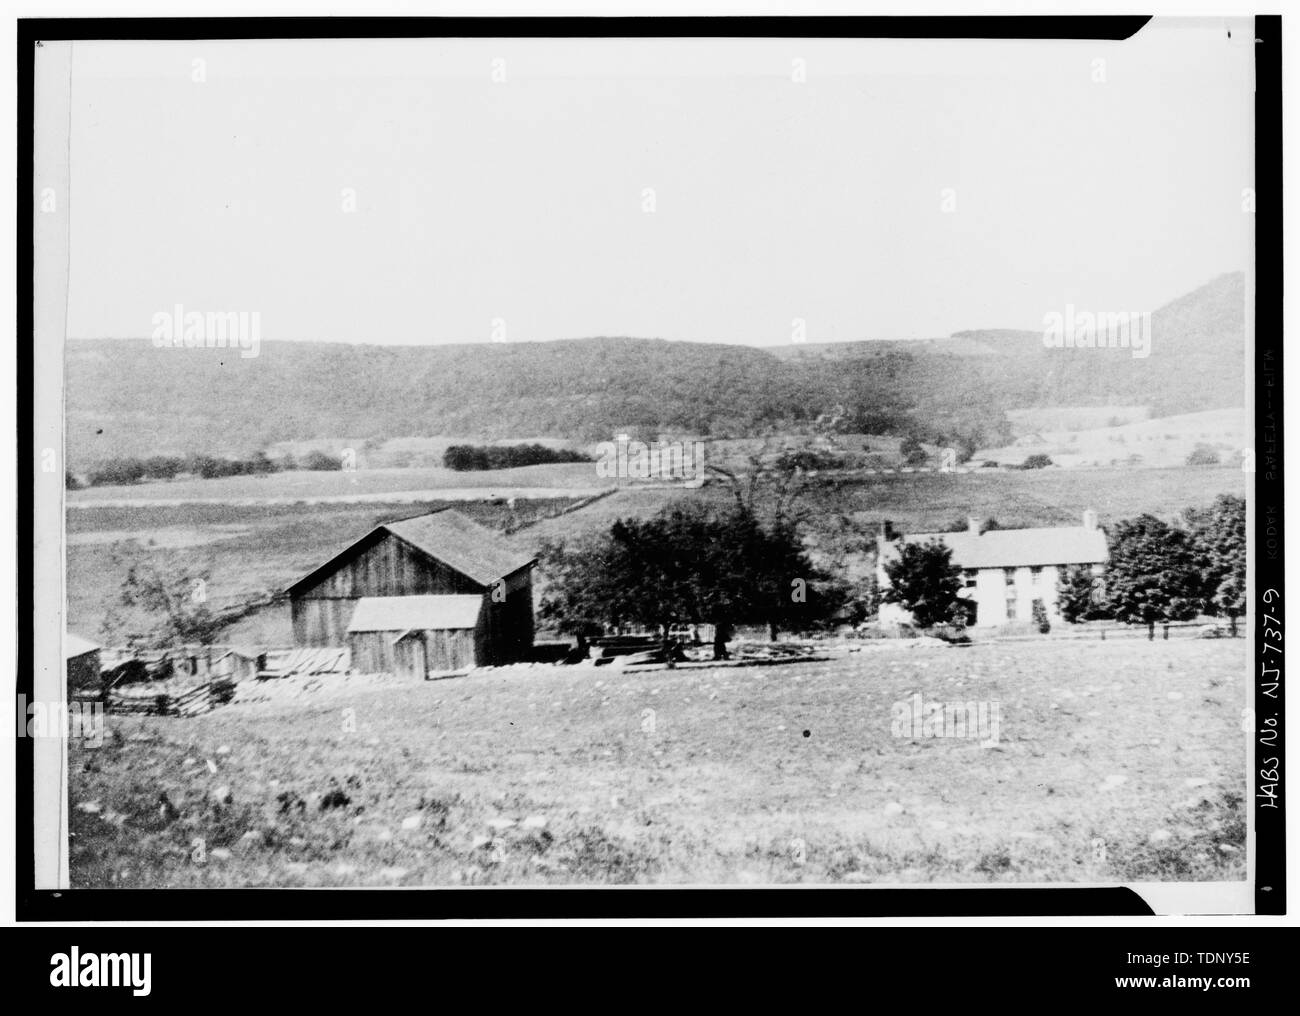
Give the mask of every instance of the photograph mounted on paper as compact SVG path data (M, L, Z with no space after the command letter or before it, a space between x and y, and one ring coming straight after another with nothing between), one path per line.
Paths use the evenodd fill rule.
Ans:
M49 820L62 839L43 860L53 883L73 888L1170 884L1190 887L1208 911L1250 909L1248 525L1253 509L1254 59L1248 22L1156 19L1125 41L599 38L213 40L47 43L36 54L38 408L57 478L38 560L38 638L62 684L37 696L74 724Z

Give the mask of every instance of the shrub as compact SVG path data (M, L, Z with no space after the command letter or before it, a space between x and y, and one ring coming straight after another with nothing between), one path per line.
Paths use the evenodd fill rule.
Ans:
M310 471L339 471L342 467L342 462L339 456L331 455L319 450L311 450L298 461L298 468Z
M913 466L925 463L927 456L920 443L915 437L909 436L900 443L899 451L907 465Z
M458 471L477 471L502 469L544 464L583 462L591 461L589 456L571 449L552 449L535 443L518 445L498 446L451 445L447 448L443 457L443 467Z

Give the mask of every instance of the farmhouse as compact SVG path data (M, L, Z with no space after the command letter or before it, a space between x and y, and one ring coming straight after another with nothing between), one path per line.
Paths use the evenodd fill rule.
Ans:
M531 573L535 558L510 546L498 535L451 509L379 526L288 588L295 644L302 646L349 646L354 669L419 675L520 661L529 657L534 634Z
M1109 556L1104 532L1098 527L1096 512L1084 511L1081 526L981 531L978 519L969 518L967 531L955 533L923 533L904 536L890 532L888 522L884 523L877 542L877 582L882 590L890 584L884 564L897 558L901 545L939 540L952 549L951 563L963 570L963 595L974 603L976 610L974 625L991 626L1033 619L1034 604L1040 601L1050 622L1059 622L1058 583L1069 566L1088 566L1099 576ZM884 623L908 623L911 615L899 605L882 603L879 618Z

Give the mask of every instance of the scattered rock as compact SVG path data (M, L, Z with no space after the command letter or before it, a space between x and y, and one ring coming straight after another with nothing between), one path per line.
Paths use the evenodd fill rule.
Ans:
M100 802L96 801L90 801L88 802L83 802L77 805L78 810L88 814L99 814L102 809Z
M545 827L547 823L546 817L539 815L533 815L525 818L522 824L523 828L536 829L541 829Z
M1157 844L1165 842L1172 839L1173 834L1167 829L1158 829L1149 834L1148 841L1153 844Z
M1176 691L1171 691L1166 696L1169 701L1177 701L1183 699L1183 693Z
M229 786L221 785L211 792L211 797L214 802L219 805L226 805L232 803L233 797Z
M1211 780L1199 777L1186 778L1183 785L1189 788L1196 788L1206 786L1210 784Z
M210 773L215 774L218 772L218 768L215 762L209 759L205 762Z
M491 841L491 837L482 835L478 835L472 840L471 847L473 849L478 849L488 845Z
M891 801L885 805L884 810L885 814L890 815L895 815L902 814L905 810L903 806L900 803Z
M1106 790L1114 789L1122 785L1127 782L1127 776L1120 774L1113 774L1106 777L1100 788Z
M422 823L422 816L418 814L414 814L404 818L401 824L402 829L408 831L418 829Z
M340 790L335 788L321 797L319 804L319 809L323 811L332 809L345 807L351 803L349 797Z
M496 818L488 821L487 826L496 831L502 831L510 828L516 825L515 820L507 818Z
M221 745L216 749L216 753L220 756L229 754L231 750L228 745Z
M215 848L210 851L210 855L212 859L220 861L226 861L230 859L232 855L230 850L226 848Z

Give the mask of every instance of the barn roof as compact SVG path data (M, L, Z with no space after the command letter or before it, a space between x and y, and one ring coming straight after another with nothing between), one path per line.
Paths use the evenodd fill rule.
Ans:
M981 534L967 532L914 534L903 537L903 542L910 544L938 539L952 549L952 564L964 569L996 568L1104 563L1109 558L1105 533L1099 528L1078 526L1004 530L990 530Z
M468 629L475 628L483 600L478 595L414 595L391 597L364 597L359 600L347 629L349 633L357 632Z
M513 547L497 533L450 509L381 525L335 554L327 561L289 586L286 592L293 593L312 584L330 573L364 546L374 544L376 537L392 534L425 555L444 564L485 588L535 562L534 556Z
M498 534L478 524L456 511L450 509L388 524L383 527L427 555L440 561L484 586L488 586L530 564L536 559L532 554L514 548Z
M66 631L63 644L65 661L100 649L99 645L75 634Z

